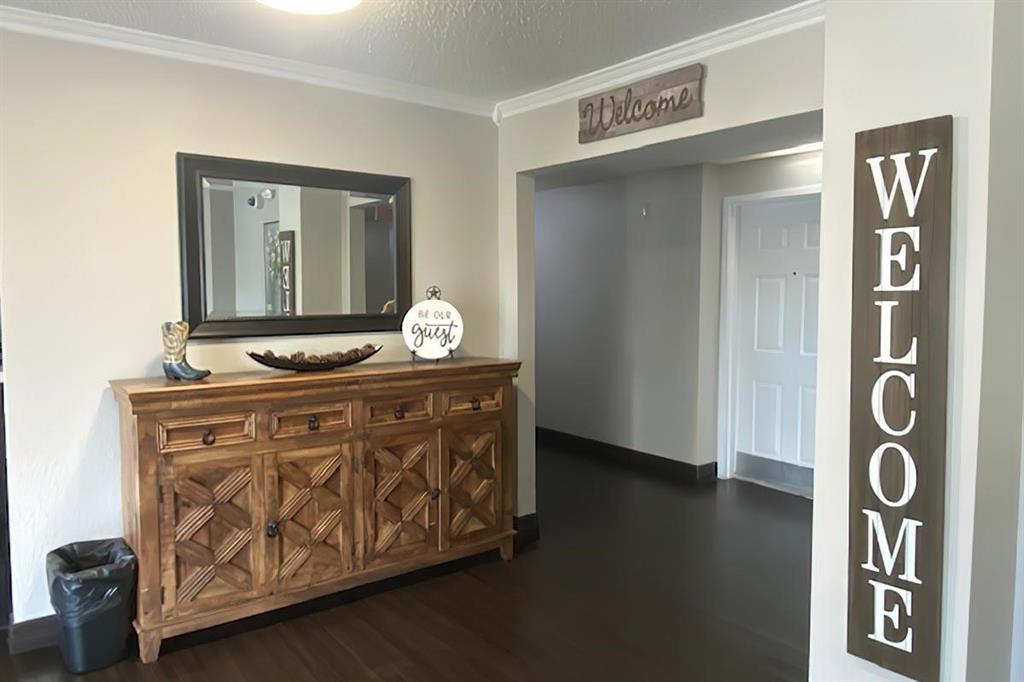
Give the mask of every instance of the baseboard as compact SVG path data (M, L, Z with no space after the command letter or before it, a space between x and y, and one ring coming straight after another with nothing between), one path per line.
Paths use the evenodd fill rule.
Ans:
M517 533L514 538L514 551L518 553L538 542L540 536L538 515L535 513L524 515L513 518L513 526Z
M660 478L689 483L717 481L717 463L713 462L697 465L598 441L542 427L537 427L537 445L548 445L601 458L616 464L649 473Z
M51 615L18 623L14 623L8 627L7 642L10 654L15 655L34 650L50 647L57 646L59 625L55 615Z

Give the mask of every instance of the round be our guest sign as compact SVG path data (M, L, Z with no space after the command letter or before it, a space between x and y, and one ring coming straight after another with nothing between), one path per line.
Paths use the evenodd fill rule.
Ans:
M447 357L459 347L463 333L463 323L461 315L453 305L440 299L440 290L431 286L427 291L428 298L412 306L403 318L402 331L404 340L409 350L419 358L435 360Z

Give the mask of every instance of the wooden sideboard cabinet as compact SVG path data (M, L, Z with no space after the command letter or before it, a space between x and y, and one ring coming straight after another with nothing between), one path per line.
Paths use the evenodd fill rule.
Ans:
M362 365L333 372L301 374L222 374L192 384L159 379L111 381L119 405L124 536L138 556L137 630L143 662L155 661L164 638L260 613L420 568L498 548L505 560L512 558L512 520L516 486L516 397L513 382L520 363L486 359L462 359L436 363L387 363Z

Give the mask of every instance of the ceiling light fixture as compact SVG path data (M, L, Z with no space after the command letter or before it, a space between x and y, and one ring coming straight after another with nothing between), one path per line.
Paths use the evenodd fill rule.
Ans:
M261 4L276 9L297 14L318 15L334 14L350 10L360 4L362 0L256 0Z

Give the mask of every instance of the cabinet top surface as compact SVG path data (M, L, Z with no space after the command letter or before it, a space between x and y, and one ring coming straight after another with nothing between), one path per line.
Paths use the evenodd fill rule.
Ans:
M291 386L332 384L345 385L379 381L420 379L427 381L434 379L468 377L484 372L515 376L520 366L520 361L491 358L460 358L436 362L385 362L360 364L329 371L309 372L260 371L213 374L205 379L193 382L179 381L158 377L112 380L110 384L117 398L132 401L224 390L285 388Z

